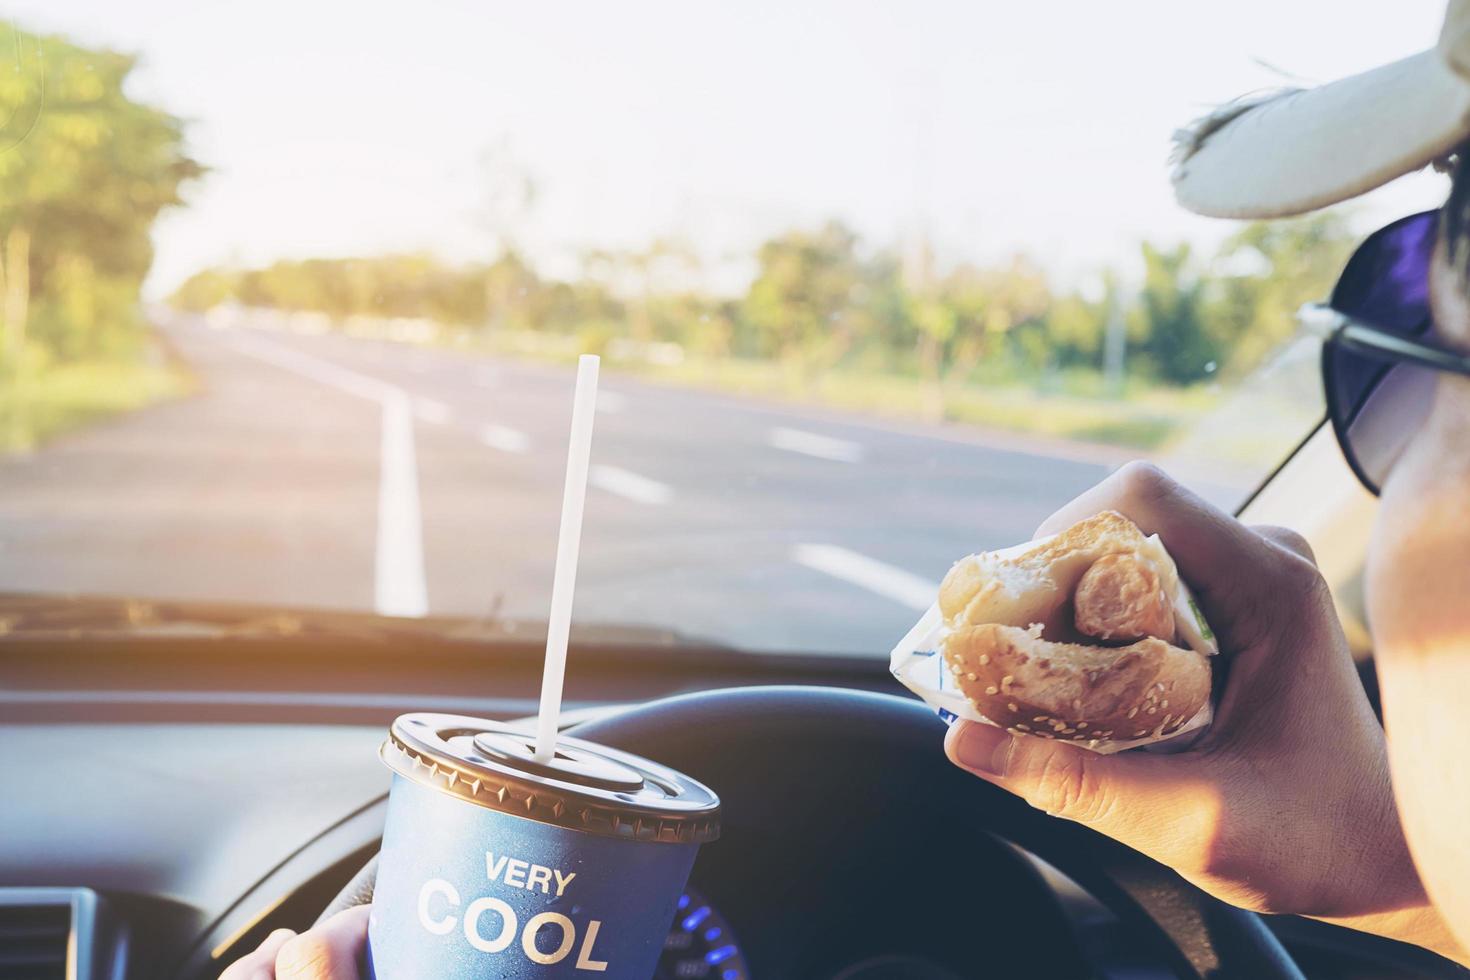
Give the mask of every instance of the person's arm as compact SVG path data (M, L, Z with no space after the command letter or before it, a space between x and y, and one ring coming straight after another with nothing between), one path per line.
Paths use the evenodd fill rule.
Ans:
M1430 896L1462 943L1470 943L1470 847L1465 838L1470 812L1470 771L1464 753L1470 742L1470 380L1446 376L1439 379L1433 410L1386 481L1367 574L1367 590L1396 794L1407 837Z
M370 906L360 906L339 913L320 925L298 935L290 930L281 929L271 933L257 949L234 963L220 975L220 980L357 980L362 975L360 966L365 951Z
M1238 906L1264 912L1300 914L1415 943L1467 963L1429 904L1394 809L1385 742L1352 663L1327 589L1301 536L1281 528L1248 528L1180 487L1154 467L1132 463L1062 509L1037 531L1043 536L1108 508L1121 511L1148 533L1159 533L1218 637L1229 676L1213 725L1190 749L1169 755L1135 751L1105 757L1069 744L1010 733L991 726L961 722L951 729L945 745L952 761L1057 816L1082 822L1168 865L1209 893Z

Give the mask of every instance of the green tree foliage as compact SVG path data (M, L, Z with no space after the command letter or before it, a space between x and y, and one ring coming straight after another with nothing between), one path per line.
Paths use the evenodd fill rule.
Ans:
M742 304L742 317L749 330L748 340L752 354L799 363L829 363L849 347L852 339L871 326L871 282L867 268L857 252L858 237L840 223L831 222L813 232L794 231L764 243L757 253L758 272Z
M171 301L175 308L188 312L203 312L229 301L237 299L240 293L241 274L224 269L207 269L192 276L173 293Z
M567 282L544 279L518 254L508 251L489 266L453 266L424 255L280 262L259 270L206 269L181 285L173 301L195 310L229 299L249 305L325 312L340 320L354 315L427 317L468 327L543 331L575 336L584 348L605 350L613 340L670 341L707 356L775 359L811 374L841 362L889 373L911 373L927 380L933 411L942 410L945 391L969 384L1033 383L1062 374L1100 376L1105 366L1109 318L1117 308L1125 331L1124 367L1134 381L1179 385L1250 370L1295 331L1293 313L1303 300L1324 296L1351 242L1342 217L1329 215L1275 225L1246 225L1215 255L1203 258L1187 245L1141 245L1143 280L1130 289L1116 272L1105 272L1101 298L1054 290L1040 266L1023 256L992 266L964 264L939 274L926 250L900 261L889 252L865 250L854 232L837 223L781 234L758 247L754 279L741 297L715 297L697 291L697 260L679 243L657 242L637 252L589 251L579 277Z
M1289 221L1251 223L1226 241L1215 264L1219 271L1210 279L1206 315L1227 351L1226 371L1234 375L1248 371L1296 331L1295 313L1304 303L1324 300L1352 250L1354 239L1342 212L1324 212Z
M1048 345L1059 365L1068 366L1077 364L1095 367L1101 363L1109 303L1117 296L1115 283L1102 301L1092 301L1075 292L1056 297L1046 315L1043 329L1034 331L1042 344Z
M1186 243L1164 249L1143 243L1144 277L1137 304L1130 319L1130 340L1158 377L1170 383L1183 384L1202 379L1216 367L1220 353L1218 341L1204 313L1205 286L1192 269L1192 250Z
M946 303L956 312L957 324L944 360L952 380L966 380L979 363L1006 345L1024 345L1028 326L1042 325L1053 305L1052 291L1042 270L1026 257L1017 256L1004 266L987 269L963 264L944 280L940 291ZM1038 366L1047 365L1052 357L1048 351L1032 347L1029 359Z
M58 37L34 37L0 21L0 40L16 69L0 74L0 227L0 277L3 281L4 356L13 359L33 345L52 357L73 359L118 352L133 345L142 330L136 314L139 287L152 261L150 229L160 210L181 203L180 187L204 169L184 153L181 121L157 109L131 100L123 91L137 60L130 55L80 48Z

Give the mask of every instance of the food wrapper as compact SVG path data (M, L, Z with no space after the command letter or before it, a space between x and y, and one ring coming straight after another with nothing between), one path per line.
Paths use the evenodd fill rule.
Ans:
M996 724L980 713L953 681L941 651L943 642L949 631L936 601L893 649L890 656L890 671L899 682L936 710L947 724L962 719L992 725ZM1174 609L1178 640L1206 656L1215 656L1219 646L1192 593L1181 576ZM1070 743L1104 755L1132 748L1175 742L1191 743L1196 736L1189 735L1207 727L1213 719L1212 703L1207 701L1200 711L1176 731L1164 736L1148 736L1130 739L1095 739ZM991 553L1001 558L1015 558L1051 540L1047 537ZM1159 542L1156 534L1149 539Z

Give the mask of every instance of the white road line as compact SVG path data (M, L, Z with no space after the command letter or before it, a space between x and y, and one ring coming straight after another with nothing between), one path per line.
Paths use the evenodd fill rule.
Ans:
M835 545L815 544L799 544L792 549L791 558L795 562L852 584L916 610L927 610L937 597L938 584L893 566L853 551Z
M448 405L438 400L425 398L416 398L413 403L414 415L421 420L436 425L447 425L453 421L454 413Z
M598 392L598 398L596 407L599 412L606 414L619 414L625 410L627 403L627 397L619 392L606 390Z
M784 427L774 427L768 434L768 443L776 448L834 461L853 463L859 462L863 456L863 447L858 443L821 435L803 430Z
M380 615L420 617L428 612L422 543L422 524L414 443L412 399L401 388L265 339L236 333L223 339L230 346L244 354L381 406L380 464L375 565L375 609Z
M406 394L400 393L385 399L382 406L381 464L376 559L375 607L379 615L421 617L427 613L427 596L424 570L419 495L411 402Z
M665 484L621 468L603 465L593 465L589 472L589 484L638 503L660 505L667 504L673 495L672 488Z
M483 444L490 447L501 451L515 453L526 453L530 446L529 437L524 433L514 429L494 424L484 425L480 432L480 438Z
M395 393L401 393L401 389L382 381L262 338L237 333L225 340L227 344L240 352L329 386L366 399L381 401Z

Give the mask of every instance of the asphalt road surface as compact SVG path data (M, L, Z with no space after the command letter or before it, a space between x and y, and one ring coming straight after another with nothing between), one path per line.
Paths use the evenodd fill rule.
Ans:
M28 456L0 459L0 591L118 595L371 610L393 615L448 614L544 621L549 600L571 408L572 369L390 342L259 329L244 321L220 329L195 316L165 315L158 324L200 380L196 394L75 431ZM646 383L606 372L602 379L575 607L576 622L659 626L703 640L769 650L885 653L933 599L935 584L959 555L1022 541L1052 509L1104 476L1123 456L1075 446L1022 451L1023 442Z

